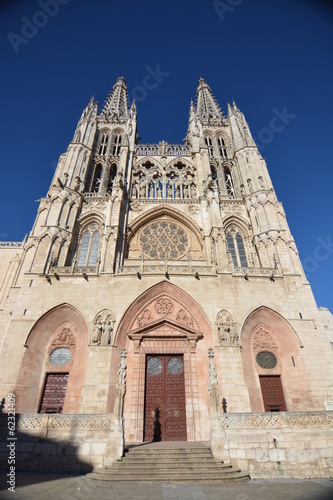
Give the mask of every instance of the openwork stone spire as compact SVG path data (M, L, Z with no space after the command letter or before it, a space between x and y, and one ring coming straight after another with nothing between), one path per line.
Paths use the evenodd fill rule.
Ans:
M212 93L210 88L206 81L202 78L200 78L197 89L196 98L196 113L198 118L203 122L213 121L222 119L222 112L215 98Z
M115 117L121 120L126 120L128 116L128 95L126 82L123 77L119 77L117 81L113 87L113 90L108 97L105 103L102 113L110 117Z

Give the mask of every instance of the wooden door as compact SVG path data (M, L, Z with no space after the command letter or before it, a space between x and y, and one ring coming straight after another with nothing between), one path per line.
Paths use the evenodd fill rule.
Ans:
M43 396L41 406L40 413L62 413L66 391L68 379L68 373L64 373L60 374L47 374Z
M265 410L266 412L281 411L287 411L283 391L280 376L260 376L260 382L263 398Z
M184 376L183 355L147 355L146 364L145 416L144 441L181 441L187 439L186 426L185 391Z

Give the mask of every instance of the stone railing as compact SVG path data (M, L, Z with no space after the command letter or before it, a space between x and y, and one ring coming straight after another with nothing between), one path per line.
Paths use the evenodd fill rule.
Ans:
M22 248L24 244L24 242L20 242L4 241L0 241L0 248Z
M234 268L233 273L234 276L242 276L246 278L249 277L257 277L266 276L272 279L275 277L279 277L280 276L278 271L276 268L272 268L250 267L245 267L239 268L241 267L237 268Z
M60 275L84 275L82 274L90 275L94 275L98 274L98 266L86 266L82 267L72 266L50 266L49 270L49 274Z
M112 430L118 421L113 415L107 414L102 415L80 414L75 415L57 414L46 414L41 413L37 414L20 414L16 416L16 431L24 434L29 433L43 435L47 435L51 430L56 431L85 430ZM2 414L0 420L0 430L6 430L8 425L6 414Z
M280 413L240 414L225 414L219 417L221 425L226 429L243 428L264 428L293 427L297 426L301 427L328 426L333 426L333 412L300 412L296 413L292 412L278 412Z
M206 266L186 265L186 264L177 266L177 265L166 264L154 265L144 265L122 266L119 269L119 274L131 275L134 274L152 274L156 275L161 274L170 274L193 275L197 276L204 275L216 275L216 270L214 266Z
M134 153L139 156L158 155L165 154L169 156L176 156L189 155L191 154L190 150L183 145L171 144L142 144L137 146L136 147Z

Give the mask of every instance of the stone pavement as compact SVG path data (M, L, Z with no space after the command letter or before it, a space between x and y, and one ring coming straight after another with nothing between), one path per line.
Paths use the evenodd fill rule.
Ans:
M7 500L11 499L20 500L73 500L80 499L148 500L311 500L333 500L333 480L325 479L292 480L287 479L253 480L245 484L233 485L210 485L180 484L131 481L121 482L106 482L89 479L84 476L69 476L17 471L15 493L7 490L6 479L7 471L3 470L0 473L0 500Z

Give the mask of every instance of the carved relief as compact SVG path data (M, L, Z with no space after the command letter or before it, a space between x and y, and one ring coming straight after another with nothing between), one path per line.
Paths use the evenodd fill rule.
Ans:
M150 322L151 319L152 321L152 314L150 310L149 309L145 309L137 318L137 322L140 328Z
M100 345L113 345L114 339L114 334L113 336L114 329L115 317L113 313L108 309L104 309L96 315L93 323L91 344Z
M129 329L130 330L136 330L136 329L161 320L161 318L167 318L173 322L195 330L199 330L198 324L189 311L181 304L171 298L171 297L162 295L154 299L141 310L133 320Z
M180 323L188 327L193 328L193 319L184 309L180 309L177 314L176 316L176 320Z
M75 346L75 343L74 336L70 328L66 327L63 327L60 331L55 334L52 340L51 345L52 347L57 346L62 346L66 345Z
M200 211L199 207L196 205L192 205L188 206L188 209L190 213L194 215L194 214L198 214Z
M272 336L265 328L261 326L257 329L253 335L253 347L255 350L264 349L277 349L278 347L275 341Z
M232 314L225 310L223 310L218 313L217 318L216 324L218 339L219 344L225 346L239 346L239 337L237 329L237 325L234 320Z
M173 306L173 302L167 298L164 297L156 301L155 306L155 311L160 315L166 316L171 313Z
M214 352L213 348L209 348L208 353L209 362L208 365L208 392L211 393L214 385L218 387L218 380L216 368L215 363L213 360L214 358Z
M121 391L124 395L126 391L126 379L127 371L126 358L127 356L126 349L122 349L121 354L121 359L118 368L116 384L116 387L117 391Z

